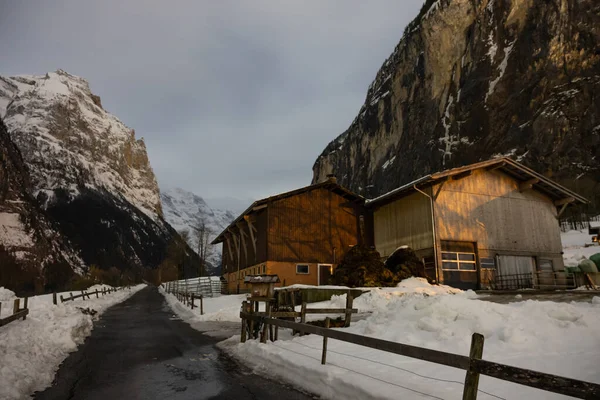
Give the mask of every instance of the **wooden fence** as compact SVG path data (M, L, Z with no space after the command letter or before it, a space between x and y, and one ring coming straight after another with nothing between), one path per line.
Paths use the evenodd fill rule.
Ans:
M118 291L123 288L113 288L109 287L108 289L102 288L102 290L97 289L93 292L89 292L82 290L81 294L75 295L71 292L69 297L64 297L61 294L60 297L61 303L64 303L68 301L72 301L78 298L82 298L85 300L86 296L89 300L94 293L97 299L100 295L104 295ZM57 294L53 292L53 304L57 305Z
M199 307L194 303L197 298L199 302L200 311L201 315L204 315L203 302L203 295L198 295L193 292L181 291L177 291L171 286L167 285L165 290L169 293L173 294L179 301L188 306L193 310L194 308Z
M278 327L287 328L306 333L318 335L323 337L322 365L326 363L327 343L328 338L334 339L400 355L460 369L467 371L464 385L463 400L473 400L477 399L479 376L483 375L551 392L583 399L600 399L600 385L583 381L525 369L488 361L482 359L483 353L484 338L481 334L473 333L469 357L456 354L393 342L312 325L256 315L252 313L241 311L240 316L242 320L242 339L244 339L244 327L245 321L262 322L264 326L271 325Z
M5 318L0 318L0 327L1 327L19 319L25 320L27 315L29 314L28 303L28 299L27 296L24 300L24 307L20 309L20 299L18 298L14 300L13 305L13 314ZM0 316L1 314L1 302L0 304Z

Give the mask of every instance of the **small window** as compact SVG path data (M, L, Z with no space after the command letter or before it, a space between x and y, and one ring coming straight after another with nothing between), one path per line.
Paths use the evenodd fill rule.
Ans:
M263 275L264 274L266 273L266 265L263 265L262 268Z
M442 253L442 259L445 260L457 260L457 254L455 253Z
M481 258L480 260L481 268L484 269L495 269L496 267L494 258Z
M458 254L458 257L460 261L469 261L474 262L475 260L475 254Z
M553 270L553 264L552 260L544 259L540 260L539 261L538 269L539 271L548 272L552 272Z
M296 267L296 273L299 274L309 274L309 265L307 264L297 264Z

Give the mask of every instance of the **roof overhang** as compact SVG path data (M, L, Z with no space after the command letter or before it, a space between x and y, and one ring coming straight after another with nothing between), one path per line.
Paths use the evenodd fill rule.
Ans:
M587 199L546 177L523 165L509 158L504 157L486 161L428 175L400 187L374 199L365 201L366 206L372 208L376 208L386 204L394 200L405 196L420 188L430 186L448 179L458 179L468 175L473 171L479 169L485 169L489 171L498 170L510 176L519 182L521 188L537 190L552 199L557 207L573 203L581 203L586 204L590 202Z

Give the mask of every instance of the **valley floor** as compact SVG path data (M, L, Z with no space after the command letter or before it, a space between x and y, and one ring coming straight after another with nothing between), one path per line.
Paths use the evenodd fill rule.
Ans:
M91 335L79 349L65 360L58 372L53 386L35 396L38 400L57 399L169 399L289 399L309 399L306 395L284 385L263 378L244 368L221 353L215 346L218 340L198 332L175 316L163 297L155 288L147 287L123 302L107 310L96 324Z

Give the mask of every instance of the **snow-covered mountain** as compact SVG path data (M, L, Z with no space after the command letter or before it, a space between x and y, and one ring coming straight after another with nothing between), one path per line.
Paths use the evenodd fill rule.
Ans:
M198 243L198 235L196 229L203 220L211 233L210 238L211 241L236 218L238 213L228 210L211 208L203 198L191 192L178 188L161 190L162 207L165 220L174 228L179 232L188 231L189 235L188 243L192 249L197 251ZM220 272L221 258L221 246L212 246L212 250L208 260L211 265L208 271L211 275L218 275Z
M120 120L103 109L100 98L92 93L86 80L59 70L45 75L31 76L0 77L0 113L14 141L22 152L26 162L30 166L32 182L38 192L47 191L50 196L52 191L58 188L68 191L73 197L77 196L80 187L106 190L112 194L120 196L153 218L161 213L158 185L148 159L143 139L136 140L134 130L124 125Z
M120 120L103 109L100 98L92 93L86 80L59 70L45 75L31 76L0 77L0 115L4 120L11 140L19 150L27 170L28 192L49 222L53 235L73 248L86 266L94 265L104 268L116 267L142 274L148 268L155 268L169 256L169 249L182 249L177 263L192 267L199 267L197 255L187 247L174 229L163 220L158 184L150 164L143 139L136 139L134 130L124 125ZM40 263L36 279L48 287L50 271L45 271ZM0 232L13 221L0 221ZM0 247L8 240L0 238Z

